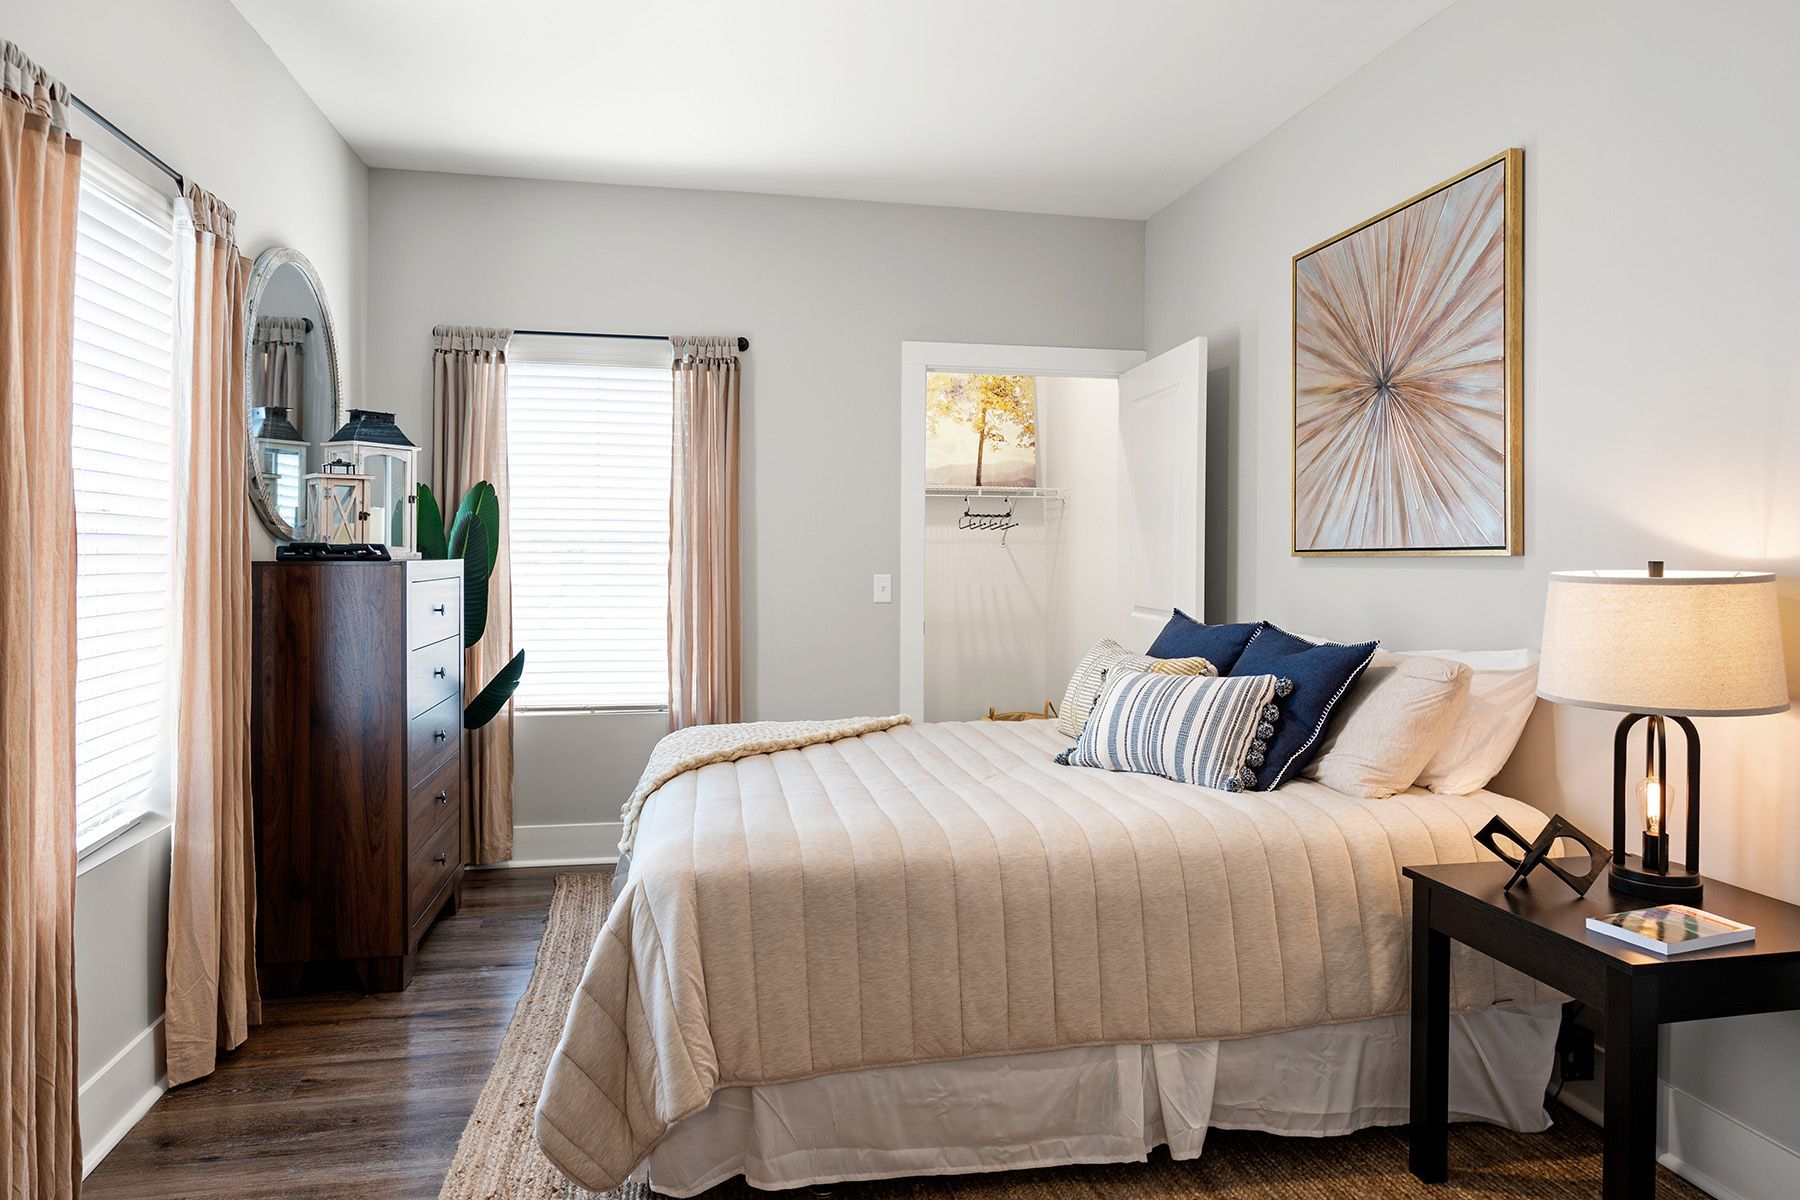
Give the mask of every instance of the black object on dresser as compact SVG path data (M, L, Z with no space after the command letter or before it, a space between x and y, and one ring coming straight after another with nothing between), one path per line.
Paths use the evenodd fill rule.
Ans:
M414 950L434 920L456 909L463 874L462 767L463 580L461 560L416 560L401 562L257 562L253 567L252 783L256 817L258 965L266 995L352 978L368 991L400 991L410 982Z
M1428 1183L1447 1179L1450 990L1450 943L1453 938L1603 1013L1605 1049L1604 1200L1647 1200L1655 1194L1657 1115L1658 1027L1664 1023L1800 1009L1800 907L1710 879L1705 884L1709 912L1757 927L1755 941L1666 957L1586 929L1585 919L1627 910L1629 899L1606 891L1580 898L1557 888L1503 890L1513 870L1502 862L1405 867L1412 886L1411 1172Z

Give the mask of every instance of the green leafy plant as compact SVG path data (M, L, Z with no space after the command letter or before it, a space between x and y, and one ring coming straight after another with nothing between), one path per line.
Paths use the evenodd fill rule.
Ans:
M485 480L474 485L459 503L447 533L439 503L426 485L420 484L417 491L418 544L424 559L460 559L464 566L464 647L473 648L485 633L489 606L489 585L498 555L500 528L500 509L496 490ZM464 729L474 730L485 726L500 712L519 686L525 665L525 650L520 650L464 708Z

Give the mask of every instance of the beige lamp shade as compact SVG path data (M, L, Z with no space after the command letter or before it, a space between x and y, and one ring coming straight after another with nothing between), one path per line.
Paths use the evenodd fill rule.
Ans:
M1789 702L1774 576L1768 573L1672 571L1656 576L1642 571L1573 571L1553 573L1548 587L1538 695L1554 702L1626 712L1692 716L1741 716L1787 711Z

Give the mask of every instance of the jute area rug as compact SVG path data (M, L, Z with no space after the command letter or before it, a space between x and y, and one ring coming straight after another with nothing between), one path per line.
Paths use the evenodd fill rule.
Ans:
M1598 1131L1568 1111L1558 1110L1555 1127L1543 1134L1518 1134L1485 1125L1458 1125L1451 1131L1451 1181L1434 1187L1420 1183L1408 1173L1405 1131L1377 1128L1344 1137L1313 1139L1214 1131L1198 1160L1175 1162L1160 1150L1148 1162L836 1185L841 1200L1169 1200L1192 1197L1245 1200L1592 1200L1601 1195L1601 1145ZM609 905L606 876L571 873L558 877L534 973L513 1015L501 1049L460 1142L439 1200L653 1200L649 1189L632 1183L604 1197L571 1184L542 1156L531 1133L536 1099L576 984ZM1666 1200L1706 1200L1705 1194L1659 1166L1658 1194ZM768 1199L736 1179L707 1193L706 1200Z

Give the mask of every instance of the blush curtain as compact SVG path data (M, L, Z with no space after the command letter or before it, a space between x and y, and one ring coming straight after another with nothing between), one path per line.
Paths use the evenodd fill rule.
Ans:
M250 770L250 565L243 381L245 264L237 250L234 213L214 196L190 187L178 225L191 242L182 298L191 283L192 358L184 365L186 396L178 399L175 437L183 497L204 497L204 503L176 503L178 693L174 763L174 815L165 1026L169 1083L174 1086L212 1073L219 1052L240 1046L261 1017L255 958L255 881Z
M485 479L495 488L501 511L500 544L490 584L487 628L479 643L465 652L464 698L467 703L512 657L510 539L507 529L509 498L505 409L506 349L511 330L441 325L434 329L432 484L447 519L468 489ZM511 703L485 727L465 733L464 845L472 863L487 863L510 860L513 850L514 717Z
M668 645L671 728L741 720L741 589L739 547L739 423L741 368L734 339L674 337L673 342L673 441L671 481Z
M76 539L71 445L73 414L73 293L81 146L66 132L67 93L9 43L0 42L0 865L0 1117L0 1195L12 1200L70 1200L79 1194L81 1155L77 1117L76 1016L73 943L75 876L74 692Z

